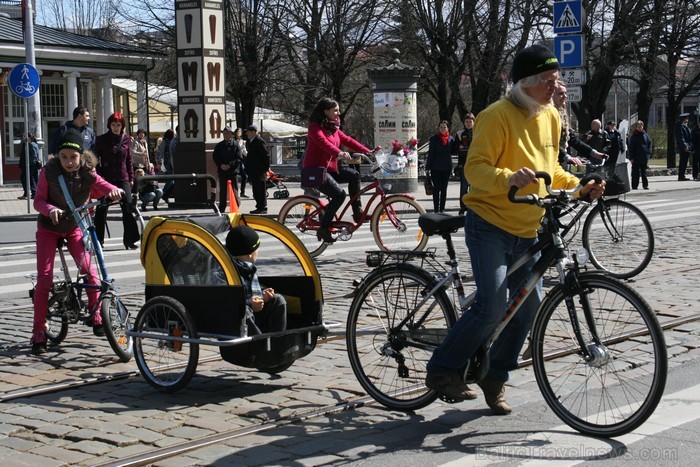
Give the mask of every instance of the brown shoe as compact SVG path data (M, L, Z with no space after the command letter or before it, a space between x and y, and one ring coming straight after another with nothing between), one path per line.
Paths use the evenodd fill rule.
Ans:
M487 404L496 415L506 415L512 413L512 407L507 402L505 398L505 393L504 382L489 380L485 379L478 382L477 385L482 389Z
M441 395L449 402L460 402L466 400L472 400L478 397L477 392L468 387L458 375L446 373L434 373L429 372L426 377L425 383L428 388L437 392Z

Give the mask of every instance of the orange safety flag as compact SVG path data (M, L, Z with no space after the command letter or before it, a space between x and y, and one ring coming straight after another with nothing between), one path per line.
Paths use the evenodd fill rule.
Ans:
M227 180L227 190L229 202L229 213L238 213L240 212L231 180Z

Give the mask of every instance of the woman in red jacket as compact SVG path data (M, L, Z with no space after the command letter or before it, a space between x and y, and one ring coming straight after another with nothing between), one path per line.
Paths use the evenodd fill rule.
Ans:
M331 243L335 241L330 232L329 227L337 211L342 205L347 195L339 183L348 183L349 192L351 197L359 193L361 186L360 173L356 170L338 163L351 159L351 155L340 147L344 147L354 152L369 153L370 150L340 130L340 111L338 102L329 98L322 98L311 113L309 119L307 145L303 163L303 167L325 167L329 175L326 182L317 189L321 192L330 197L330 201L326 207L317 236L319 240ZM353 218L357 223L360 219L362 214L361 203L359 199L352 204Z

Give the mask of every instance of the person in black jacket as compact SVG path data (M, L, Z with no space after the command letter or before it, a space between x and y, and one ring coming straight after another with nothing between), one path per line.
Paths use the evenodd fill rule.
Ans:
M217 168L219 183L219 192L220 196L219 205L219 211L225 212L227 204L227 182L231 181L236 199L236 203L240 206L240 200L237 176L242 167L243 159L243 155L240 147L233 139L233 131L228 126L223 129L223 134L224 140L217 144L213 152L213 159Z
M444 212L446 203L448 182L452 171L452 155L454 151L455 141L454 137L450 135L449 128L449 122L442 120L439 124L439 131L429 139L429 149L426 164L426 176L430 176L433 183L433 200L434 212Z
M698 119L691 133L692 143L694 149L692 159L692 174L693 180L698 181L700 180L699 176L700 168L700 119Z
M567 171L570 165L582 166L583 162L578 158L569 154L569 149L574 149L581 157L588 157L592 156L596 158L602 159L604 154L594 149L580 139L574 130L570 125L566 105L568 97L566 83L558 79L552 100L553 104L558 111L560 115L562 126L559 147L559 164Z
M688 180L685 174L689 157L693 152L693 148L691 132L688 126L689 115L687 112L680 115L675 127L676 151L679 155L678 176L678 181L683 181Z
M632 179L631 181L632 189L637 189L641 176L642 184L644 189L649 189L648 184L648 180L646 172L649 161L652 155L653 149L652 141L648 134L644 131L644 123L640 120L635 123L633 131L628 140L628 147L627 158L632 161Z
M464 172L464 167L466 163L469 148L473 138L473 130L475 118L474 113L468 112L465 116L463 122L464 128L457 133L457 137L454 148L457 152L457 165L455 168L455 173L460 179L460 206L459 215L463 215L466 211L466 206L462 198L469 192L469 184Z
M258 134L258 128L254 125L250 125L246 131L248 139L248 154L246 162L246 167L249 181L252 187L253 192L253 196L256 202L256 209L252 210L251 214L267 214L267 200L266 187L267 173L270 167L270 157L265 142Z
M611 144L608 150L608 158L605 163L606 166L615 167L620 153L624 153L626 150L622 136L617 129L616 124L613 120L608 120L606 124L606 130Z

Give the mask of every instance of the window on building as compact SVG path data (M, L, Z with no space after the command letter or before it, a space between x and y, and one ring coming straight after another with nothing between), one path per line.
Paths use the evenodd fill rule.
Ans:
M42 83L40 92L41 102L41 112L43 118L65 118L65 95L63 83Z

